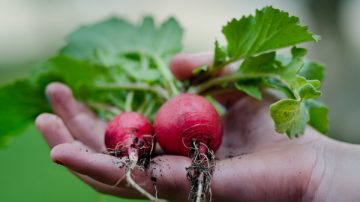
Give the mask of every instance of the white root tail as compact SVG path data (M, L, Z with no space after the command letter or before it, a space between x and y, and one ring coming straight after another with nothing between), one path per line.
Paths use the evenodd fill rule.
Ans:
M137 190L140 193L146 197L151 201L156 202L168 202L168 201L161 199L159 199L151 194L145 190L134 181L131 175L133 170L135 167L138 161L138 156L136 152L129 152L129 159L130 161L128 169L126 173L126 179L130 186Z
M197 191L196 202L202 202L203 186L204 177L204 173L201 173L198 178L198 184Z
M202 202L207 201L207 199L211 202L212 198L211 185L211 180L213 172L214 166L215 168L214 154L205 144L193 142L193 150L191 154L192 161L192 165L188 168L187 167L188 172L188 176L189 180L193 183L191 192L189 198L193 202ZM208 198L207 196L208 193Z

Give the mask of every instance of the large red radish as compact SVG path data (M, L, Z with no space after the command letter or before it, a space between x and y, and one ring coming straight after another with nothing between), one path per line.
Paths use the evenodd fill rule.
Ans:
M221 119L214 107L203 97L196 95L184 93L174 97L166 102L158 111L155 118L154 125L155 133L157 141L166 153L188 156L192 158L192 164L188 169L188 177L191 181L193 186L190 195L191 201L200 201L205 200L205 196L209 189L212 172L214 165L214 153L220 146L222 139L223 132Z

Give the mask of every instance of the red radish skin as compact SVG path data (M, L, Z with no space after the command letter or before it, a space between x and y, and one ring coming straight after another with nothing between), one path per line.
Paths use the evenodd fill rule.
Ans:
M187 156L191 157L192 161L192 165L187 168L187 176L192 185L189 200L196 202L206 201L206 193L210 193L211 176L215 165L213 153L219 148L222 140L223 132L221 119L213 106L203 97L196 95L184 93L174 97L161 106L155 117L154 126L156 138L160 145L166 153Z
M155 118L154 125L156 136L158 142L166 153L187 156L189 155L189 148L194 140L204 144L213 151L217 150L221 144L223 132L221 119L214 107L203 97L196 95L184 93L174 97L165 103L158 111Z
M114 151L118 152L120 157L128 156L130 152L128 150L132 150L136 151L136 147L140 146L139 143L142 142L145 153L149 153L151 149L152 145L152 138L153 130L151 125L147 118L138 113L134 112L124 112L114 118L108 125L105 134L105 145L109 151Z
M138 191L152 201L161 202L166 202L165 200L159 199L146 191L136 183L133 179L131 175L133 170L137 164L140 159L150 157L153 147L153 129L150 123L147 118L138 113L134 112L124 112L115 117L108 125L105 134L105 144L108 151L116 156L121 157L129 157L128 170L124 177L120 179L114 186L116 186L126 177L127 182Z

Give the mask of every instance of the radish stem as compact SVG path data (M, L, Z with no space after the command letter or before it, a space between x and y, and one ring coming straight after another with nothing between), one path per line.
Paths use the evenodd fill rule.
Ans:
M110 83L107 83L95 84L94 87L101 90L121 90L121 91L125 90L144 91L151 92L155 94L161 98L166 100L170 98L170 96L167 91L163 88L157 85L149 85L145 83L139 83L141 82L135 83L119 83L119 82L114 84Z
M117 108L117 107L110 105L102 103L90 101L87 101L86 103L93 108L97 110L107 111L110 112L115 115L118 114L120 114L122 111Z
M289 84L277 75L273 73L258 73L254 74L246 73L247 74L240 73L237 73L229 75L214 78L199 85L191 88L187 91L196 94L200 94L207 90L208 89L217 85L220 85L224 83L233 82L246 79L253 79L266 77L268 78L272 78L279 81L284 84L288 87L290 86Z
M171 91L172 95L173 96L178 95L180 93L178 89L175 84L175 82L171 73L168 67L167 66L159 56L155 55L153 55L153 58L155 62L156 63L159 70L161 72L165 79Z
M127 112L131 112L132 110L132 103L134 95L134 92L129 92L127 95L125 105L125 111Z

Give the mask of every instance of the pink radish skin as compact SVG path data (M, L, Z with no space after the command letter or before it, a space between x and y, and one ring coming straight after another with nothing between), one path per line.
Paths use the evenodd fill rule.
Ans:
M221 119L213 106L203 97L196 95L184 93L174 97L161 106L156 115L154 123L155 135L160 145L166 153L187 156L191 157L192 161L192 165L187 168L187 175L192 185L189 199L195 202L206 201L206 196L210 189L212 170L214 166L213 158L213 154L220 146L222 139L223 132Z
M137 149L140 145L138 143L143 142L144 153L149 153L151 149L152 145L152 141L153 129L150 123L147 118L138 113L134 112L124 112L114 118L108 125L105 134L105 145L109 151L116 151L120 153L120 157L128 156L132 151L137 153Z
M166 153L187 156L189 155L189 148L194 140L205 145L214 152L218 149L221 143L223 132L221 119L214 107L203 97L196 95L184 93L174 97L165 103L158 111L155 118L154 125L157 140ZM200 153L206 153L207 147L203 148L202 144L200 144Z
M129 157L128 170L124 177L120 178L114 186L117 186L125 177L129 184L143 195L147 197L150 201L165 202L165 200L161 200L149 193L140 186L133 180L132 176L132 171L136 166L138 162L142 157L145 158L149 158L153 148L153 129L150 123L147 118L138 113L134 112L124 112L115 117L108 125L105 134L105 144L109 152L115 154L115 156L124 157Z

